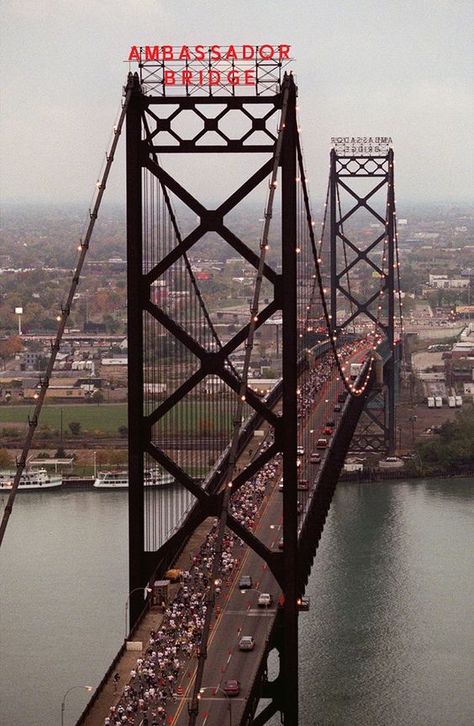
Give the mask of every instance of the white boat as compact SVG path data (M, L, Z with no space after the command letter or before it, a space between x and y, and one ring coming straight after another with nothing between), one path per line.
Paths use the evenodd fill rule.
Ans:
M49 474L45 468L40 468L36 469L32 468L23 470L18 488L18 491L36 490L56 488L62 485L62 474ZM15 469L7 471L0 471L0 491L7 491L12 489L13 484L16 473Z
M129 482L127 471L121 471L117 472L109 471L104 471L99 473L93 484L94 488L111 489L119 489L128 488ZM157 470L149 470L144 472L144 483L145 487L162 487L173 483L175 480L173 476Z

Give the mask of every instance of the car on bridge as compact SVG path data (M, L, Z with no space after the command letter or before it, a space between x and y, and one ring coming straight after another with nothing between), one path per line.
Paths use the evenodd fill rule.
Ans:
M310 607L310 601L309 597L303 596L300 598L298 598L297 602L297 606L298 610L303 611L308 611Z
M300 446L298 446L297 449L297 456L304 456L305 452L305 451L304 447Z
M324 449L327 448L328 444L328 440L325 438L320 438L317 440L316 447L316 448L320 449Z
M333 434L333 429L331 426L327 426L327 424L323 429L322 433L327 436L329 436Z
M266 608L271 606L273 602L272 595L269 593L265 593L263 592L259 594L257 602L258 607L264 607Z
M342 411L342 405L340 403L336 403L333 408L333 412L334 412L338 413Z
M244 651L249 651L254 649L255 645L255 641L253 637L253 636L248 635L250 636L242 636L239 641L239 650Z
M251 589L253 584L252 579L252 577L248 575L243 575L240 577L239 584L239 589L243 590L244 589Z
M307 491L309 488L309 481L305 479L300 479L302 480L298 480L297 488L298 490Z
M321 461L321 455L318 453L316 452L312 452L310 456L310 463L313 464L319 464Z
M226 680L223 687L223 692L228 696L238 696L240 692L240 682L237 680Z
M346 391L342 391L338 396L338 402L340 403L344 403L348 395L348 392Z

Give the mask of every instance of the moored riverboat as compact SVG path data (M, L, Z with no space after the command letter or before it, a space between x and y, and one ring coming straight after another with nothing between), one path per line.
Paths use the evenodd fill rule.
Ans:
M93 487L100 489L124 489L129 487L128 471L101 471L98 475L94 482ZM147 470L144 474L144 483L145 487L163 487L173 483L175 480L173 476L158 470Z
M22 473L17 491L40 490L49 489L61 487L62 483L62 474L49 474L45 468L29 469L25 469ZM7 491L12 489L16 473L15 469L0 471L0 491Z

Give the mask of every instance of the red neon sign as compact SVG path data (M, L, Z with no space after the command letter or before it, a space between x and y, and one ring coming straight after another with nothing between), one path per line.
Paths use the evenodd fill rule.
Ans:
M158 87L186 87L187 91L192 93L193 89L217 87L223 89L227 86L235 87L239 86L270 87L275 81L280 79L280 70L292 60L290 56L291 48L290 44L266 44L252 45L248 44L223 46L214 44L209 46L200 44L175 46L167 45L146 45L142 46L132 45L129 51L127 61L131 63L136 62L141 70L143 82Z
M227 46L214 45L210 46L201 45L191 46L184 45L180 46L160 45L131 46L127 61L145 62L150 61L200 61L207 60L209 56L211 61L229 60L240 61L267 60L290 60L290 54L291 46L286 44L275 45L269 44L265 44L258 46L247 45L237 46L233 45Z

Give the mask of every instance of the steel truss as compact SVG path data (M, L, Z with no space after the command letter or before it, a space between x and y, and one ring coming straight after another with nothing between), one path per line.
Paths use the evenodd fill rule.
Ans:
M129 433L129 522L130 592L146 587L152 577L163 572L194 531L206 518L220 516L224 500L222 485L226 479L226 453L202 485L189 476L163 449L152 433L154 425L183 400L208 375L216 376L238 395L242 383L229 364L228 357L249 337L249 325L245 325L224 345L208 350L152 299L151 286L187 253L204 234L212 231L219 235L245 260L257 270L259 265L258 255L224 223L224 216L238 206L252 190L270 175L275 159L277 138L268 128L268 120L285 107L285 122L280 129L282 139L279 163L281 174L281 209L282 273L278 275L267 263L262 266L263 277L273 286L273 299L259 311L255 330L279 310L283 319L282 350L283 382L281 386L282 414L273 413L271 400L262 401L247 386L244 397L259 420L267 422L274 431L274 443L231 480L231 492L236 491L278 453L282 453L284 478L287 483L283 496L284 518L284 552L273 552L229 513L225 524L265 560L284 593L280 690L278 704L286 723L296 724L298 720L298 654L297 599L298 595L297 528L297 259L297 209L296 198L297 154L296 91L292 76L286 76L280 89L274 96L216 97L173 97L174 112L162 119L159 106L170 99L144 95L137 74L128 79L132 90L127 118L127 194ZM157 154L184 153L267 153L271 157L216 209L207 209L158 163ZM147 171L199 217L199 224L147 272L143 272L143 198L142 173ZM145 314L152 316L168 333L195 356L199 363L199 368L148 415L144 414L144 347L143 322ZM151 457L195 497L196 502L178 531L154 552L146 551L144 537L144 455ZM251 121L251 130L233 140L219 128L220 121L231 108ZM203 129L191 139L184 138L173 129L173 119L185 110L192 113L202 122ZM136 621L144 604L140 593L131 596L131 624ZM206 118L197 107L203 104L214 104L225 107L215 118ZM252 104L270 104L270 110L263 116L252 116ZM205 144L206 131L218 132L223 144ZM254 131L262 132L267 137L264 143L251 143ZM239 441L238 451L242 450L250 436L243 429ZM160 132L171 133L173 143L162 143ZM195 715L191 704L190 724Z
M340 155L333 148L330 158L330 233L331 329L336 336L346 333L358 318L371 322L383 345L389 352L384 365L384 384L382 388L373 390L367 401L351 446L352 451L394 453L396 440L395 409L396 372L395 359L395 297L396 239L394 183L394 156L392 148L385 155L369 156L354 156ZM381 225L381 232L363 248L345 231L344 225L351 222L361 210L367 212L372 221ZM360 263L381 281L376 292L368 288L356 296L351 288L350 271ZM373 206L374 196L380 192L386 193L385 215L380 214ZM339 195L340 191L347 193L354 205L346 213L342 212ZM349 302L350 312L341 319L338 315L339 300ZM362 195L356 187L359 179L373 181L371 187Z

